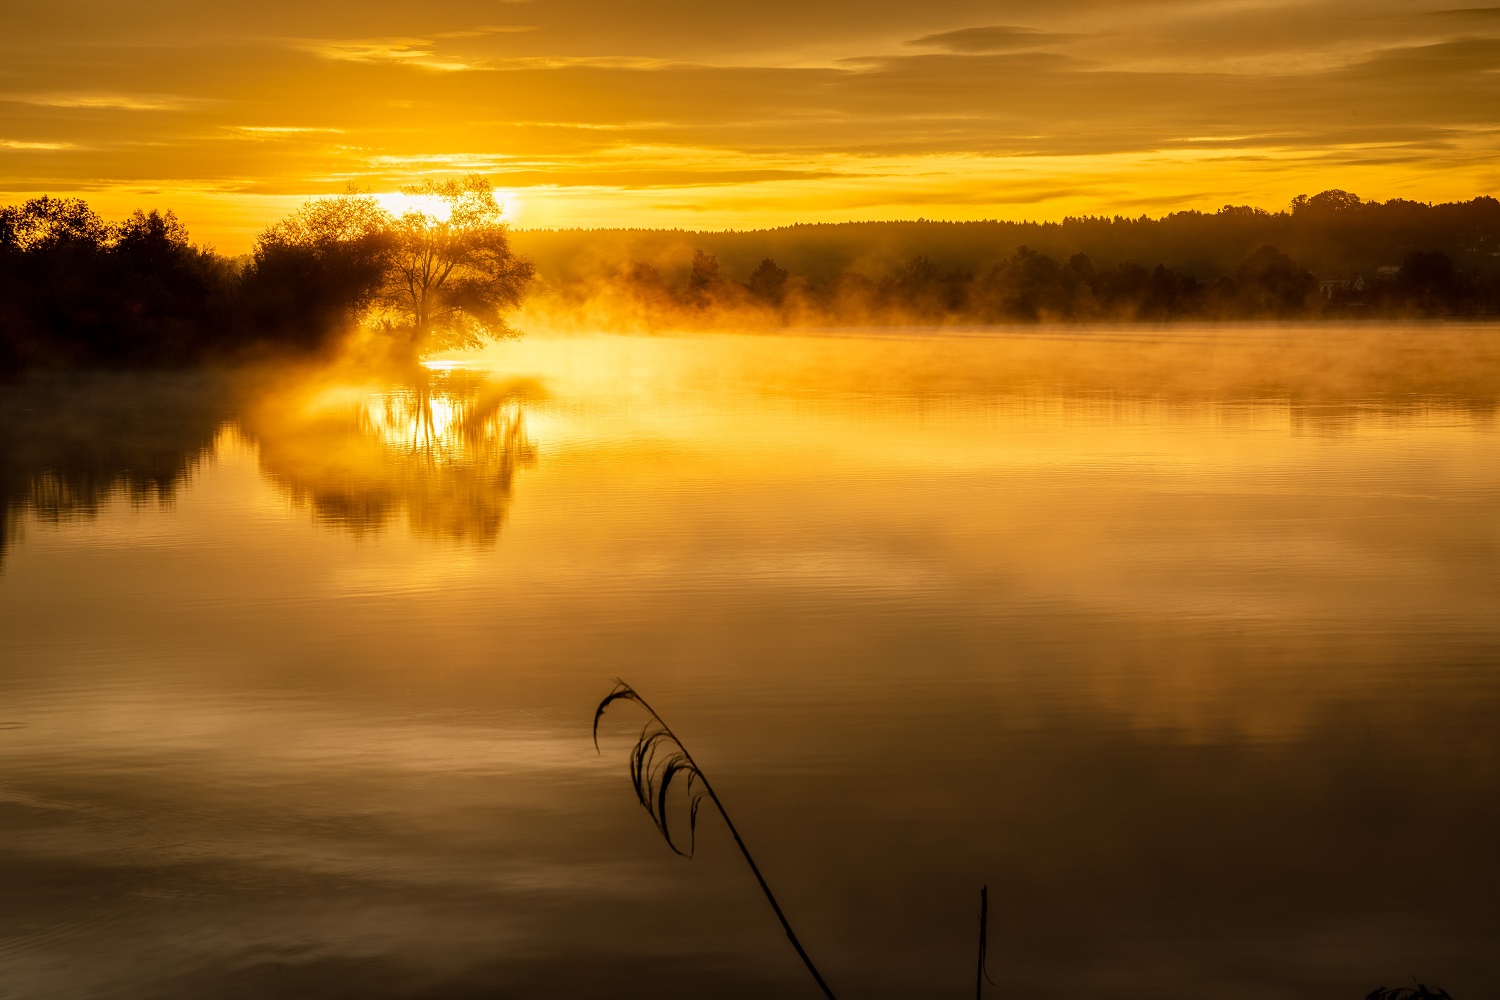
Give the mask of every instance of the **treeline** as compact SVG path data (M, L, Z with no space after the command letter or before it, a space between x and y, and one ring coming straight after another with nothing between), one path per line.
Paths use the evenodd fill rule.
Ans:
M518 243L537 261L550 313L582 324L623 323L648 327L756 323L822 324L962 323L1475 317L1500 314L1500 202L1490 196L1436 206L1401 199L1369 203L1341 189L1296 198L1284 212L1229 206L1213 213L1178 212L1160 218L1086 217L1046 223L924 221L803 225L771 230L715 233L655 230L560 230L517 233Z
M519 306L540 267L544 292L536 306L553 320L581 325L688 326L710 324L979 323L1493 316L1500 313L1500 204L1493 197L1437 206L1402 200L1373 203L1336 189L1297 199L1282 213L1239 207L1150 218L1069 218L1060 223L865 223L790 227L756 232L545 231L516 234L516 253L488 180L473 176L406 189L422 206L396 216L366 194L313 200L260 235L249 257L232 260L195 245L173 213L141 212L108 224L81 200L44 197L0 209L0 375L34 368L155 366L330 353L357 336L363 352L409 360L423 351L512 336L505 314Z
M1184 211L1158 217L1075 217L1056 222L947 222L922 220L799 225L756 231L699 232L660 230L547 230L515 233L518 248L536 261L539 274L560 288L588 282L618 271L623 263L639 261L653 265L673 284L684 281L695 249L716 256L723 274L743 279L768 257L793 274L821 284L846 271L879 278L924 253L940 271L983 274L1024 245L1061 263L1082 252L1102 271L1132 261L1152 270L1157 264L1207 283L1232 273L1260 246L1275 246L1321 279L1349 279L1399 265L1412 251L1443 252L1464 275L1483 275L1500 267L1500 201L1488 196L1458 203L1428 204L1399 199L1370 203L1342 190L1296 198L1284 211L1272 212L1246 206L1227 206L1215 212Z
M941 268L923 253L876 276L848 270L822 279L794 274L766 257L742 281L725 277L715 255L696 251L683 278L672 282L655 266L638 261L608 279L552 289L552 312L591 323L608 322L644 327L761 324L792 325L863 325L1214 321L1469 317L1500 316L1500 274L1464 274L1443 251L1410 251L1399 264L1347 279L1321 279L1272 245L1257 248L1231 272L1209 281L1159 264L1149 268L1130 261L1101 269L1084 253L1075 253L1062 262L1024 246L980 273Z
M411 189L432 207L392 215L366 194L313 200L260 235L249 258L233 260L192 244L186 230L171 212L136 212L123 222L108 224L82 200L44 197L0 209L0 374L50 367L153 367L329 353L360 332L367 350L401 360L435 347L466 346L512 334L504 314L517 306L533 275L531 262L513 253L489 181L473 176Z
M172 213L138 212L120 224L107 224L80 199L38 198L19 206L0 209L0 372L41 365L122 364L157 364L169 359L195 360L209 355L235 310L240 273L233 263L190 244L187 233Z

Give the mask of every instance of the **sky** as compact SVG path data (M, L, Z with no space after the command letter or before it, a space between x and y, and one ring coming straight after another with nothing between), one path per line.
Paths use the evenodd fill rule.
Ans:
M1074 214L1152 214L1244 203L1277 210L1298 194L1343 187L1367 198L1443 201L1500 193L1500 7L1454 7L1455 0L858 0L763 0L749 5L690 0L521 0L165 2L58 0L25 5L7 0L0 46L0 204L45 194L83 196L110 219L140 208L174 208L196 238L230 254L248 251L257 232L309 197L356 188L384 195L427 178L479 171L498 187L518 228L627 226L720 229L868 219L1058 219Z

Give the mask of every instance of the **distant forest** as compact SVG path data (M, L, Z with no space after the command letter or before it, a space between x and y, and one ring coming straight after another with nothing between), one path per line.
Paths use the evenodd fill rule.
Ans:
M651 230L566 230L517 233L516 244L533 258L553 315L661 326L751 321L793 324L921 323L1135 322L1494 317L1500 314L1500 202L1490 196L1438 206L1409 201L1367 202L1342 190L1297 197L1284 212L1228 206L1215 213L1179 212L1160 218L1086 217L1048 223L918 221L804 225L769 230L713 233Z
M1500 317L1500 201L1487 196L1461 203L1369 202L1338 189L1296 199L1283 212L1228 206L1215 213L1179 212L1161 218L1087 217L1048 223L918 221L797 226L749 232L586 230L507 232L488 181L475 176L408 189L448 209L393 216L364 194L313 200L260 235L251 254L233 259L195 245L172 212L140 212L108 224L79 199L39 198L0 210L0 374L50 367L141 367L329 353L359 336L362 349L400 358L514 335L505 318L529 295L532 311L562 325L701 328L722 325L924 324Z

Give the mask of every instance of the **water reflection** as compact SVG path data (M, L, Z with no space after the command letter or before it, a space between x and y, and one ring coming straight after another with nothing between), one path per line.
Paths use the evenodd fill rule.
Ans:
M538 449L526 429L526 404L543 396L534 381L498 381L462 371L437 371L404 385L376 387L353 395L344 388L324 389L307 397L273 397L255 409L245 429L259 445L262 470L298 505L309 509L317 522L361 537L380 532L403 514L414 536L432 540L493 544L504 522L518 472L535 464Z
M711 775L799 936L842 996L867 999L964 996L973 983L974 891L989 883L993 978L1027 998L1328 1000L1417 974L1466 1000L1500 992L1494 941L1500 831L1500 478L1494 421L1500 338L1435 343L1421 330L1382 338L1157 346L1059 338L539 337L505 347L496 368L545 378L548 391L458 372L394 384L290 374L216 393L165 511L150 491L30 538L0 582L0 993L162 1000L208 997L745 997L817 995L716 816L699 823L697 859L675 859L641 812L622 764L637 730L620 718L594 754L587 717L616 673L640 686ZM61 458L15 459L30 484ZM490 513L443 521L442 499ZM500 518L502 549L472 543Z
M0 386L0 567L8 548L21 538L26 517L50 524L96 517L104 505L117 497L135 506L168 506L210 453L220 428L234 414L234 394L227 379L207 372L188 375L92 375L51 379L20 386Z
M491 379L482 374L454 370L422 371L399 382L356 382L322 373L197 373L60 376L42 382L0 388L0 566L8 549L23 537L26 520L49 524L95 517L116 499L138 507L168 507L213 453L222 432L232 428L259 451L260 468L296 506L310 510L316 523L360 537L376 534L404 516L414 537L489 546L498 538L519 472L537 462L537 445L527 431L526 406L545 395L536 381Z

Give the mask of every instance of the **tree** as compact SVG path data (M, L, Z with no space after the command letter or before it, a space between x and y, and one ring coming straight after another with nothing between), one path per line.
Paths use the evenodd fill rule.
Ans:
M172 213L138 211L120 225L108 225L81 199L42 197L0 212L0 369L56 364L178 364L198 360L220 325L211 310L214 297L225 289L226 270L208 253L191 246L186 231Z
M785 287L789 277L788 271L780 267L771 258L764 258L748 279L748 287L753 295L766 302L778 305L782 302L785 292Z
M0 216L0 245L23 251L43 251L65 245L75 245L97 250L109 240L110 228L82 199L44 196L28 201L18 208L6 208Z
M1351 211L1356 210L1362 207L1363 203L1360 197L1356 195L1341 189L1328 189L1305 200L1305 209L1330 212Z
M137 208L130 217L113 228L113 248L115 252L138 257L148 258L153 261L166 257L172 257L191 247L187 230L170 209L164 214L154 209L147 213Z
M254 320L255 336L284 340L291 337L304 346L322 346L329 338L346 334L366 308L374 302L384 286L391 259L390 230L392 219L372 196L352 193L309 201L258 237L242 291L245 299L245 313Z
M1315 303L1317 280L1290 257L1273 246L1266 245L1257 249L1240 265L1235 276L1241 309L1246 317L1288 317L1305 312Z
M695 290L702 289L717 283L719 276L719 266L716 255L709 254L702 250L695 250L692 258L689 285Z
M1398 284L1408 299L1426 311L1439 312L1454 307L1460 285L1459 276L1450 257L1441 251L1413 251L1405 257L1398 273Z
M403 192L442 206L437 211L410 210L394 221L391 233L391 258L384 299L392 314L388 328L405 336L408 351L479 346L484 339L512 339L518 336L505 321L503 311L517 306L535 273L532 262L511 252L500 204L496 201L490 181L477 175L405 188Z

